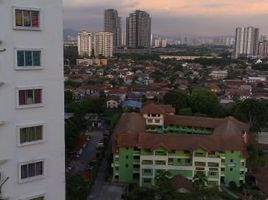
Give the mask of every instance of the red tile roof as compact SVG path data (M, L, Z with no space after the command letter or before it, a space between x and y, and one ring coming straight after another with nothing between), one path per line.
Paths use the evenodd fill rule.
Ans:
M149 149L164 148L168 150L182 150L193 151L199 148L205 149L211 152L231 150L237 150L241 152L244 157L247 157L247 144L242 135L243 132L249 132L249 125L241 122L232 117L222 118L213 118L195 117L172 115L165 115L164 121L166 125L177 125L194 127L199 128L207 128L212 129L212 134L208 135L200 135L194 134L190 135L184 134L158 134L146 133L145 126L145 120L139 113L124 113L116 127L114 137L113 150L115 151L122 147L135 147ZM151 103L147 108L142 110L142 113L147 113L144 111L153 111L156 113L164 113L163 108Z
M178 175L176 176L171 179L171 183L174 188L175 189L179 189L183 188L189 190L187 191L192 191L194 190L192 181L188 179L183 176Z

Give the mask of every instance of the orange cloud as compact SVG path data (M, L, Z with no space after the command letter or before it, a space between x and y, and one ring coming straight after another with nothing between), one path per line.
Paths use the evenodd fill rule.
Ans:
M114 5L116 9L118 7L125 9L123 10L129 12L137 9L143 9L149 12L165 12L170 15L178 16L183 15L220 15L239 15L262 14L267 14L268 10L268 0L222 0L218 1L214 0L100 0L64 0L64 4L67 6L81 6L88 5L86 6L95 5L100 5L110 7L110 5Z

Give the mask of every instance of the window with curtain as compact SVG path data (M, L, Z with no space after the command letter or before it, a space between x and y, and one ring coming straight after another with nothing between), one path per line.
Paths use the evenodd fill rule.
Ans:
M36 10L26 9L15 9L15 23L16 27L20 27L31 28L40 28L40 11Z

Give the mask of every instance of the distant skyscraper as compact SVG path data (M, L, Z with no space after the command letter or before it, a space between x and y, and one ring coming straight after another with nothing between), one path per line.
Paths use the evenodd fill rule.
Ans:
M117 10L111 9L106 9L104 13L104 30L105 32L109 32L113 33L113 44L114 48L116 48L121 47L121 43L122 39L121 40L122 35L121 21L121 17L118 16L118 14Z
M82 31L78 33L78 55L81 56L91 56L92 52L92 34L86 31Z
M149 48L151 43L151 20L150 16L147 12L138 10L134 11L136 12L130 14L128 18L127 16L126 23L126 43L128 48Z
M261 58L268 58L268 41L263 41L259 43L258 50L258 56Z
M108 58L113 56L113 34L109 32L97 32L96 34L95 32L94 45L94 52L95 56L97 56L101 55Z
M259 34L259 30L258 28L250 27L238 27L237 29L236 27L235 46L235 58L237 58L240 56L253 56L257 55L258 51L257 47L258 47Z

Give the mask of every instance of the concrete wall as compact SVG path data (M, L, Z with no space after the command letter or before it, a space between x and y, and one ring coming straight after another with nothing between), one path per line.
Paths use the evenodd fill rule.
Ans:
M4 80L4 85L0 86L0 120L7 122L0 126L0 170L3 177L11 177L4 186L2 191L4 195L9 197L9 200L27 199L37 195L44 194L46 199L51 200L65 200L65 180L64 125L64 96L63 65L62 0L44 0L40 1L32 0L0 0L0 24L1 28L0 35L0 49L6 48L6 52L0 53L0 80ZM14 20L13 11L13 6L27 8L35 8L40 9L41 23L41 30L36 31L22 30L13 30L13 24ZM15 52L15 48L35 48L42 49L43 63L43 68L39 70L27 70L21 71L15 70L16 57ZM20 147L17 146L17 126L25 124L40 123L44 123L45 129L45 138L44 142L38 144ZM16 90L19 87L31 87L34 86L42 86L44 93L44 106L36 108L20 109L16 108L17 99ZM45 163L44 168L45 173L43 178L34 181L23 183L19 183L19 163L43 158ZM1 163L1 159L6 161Z

